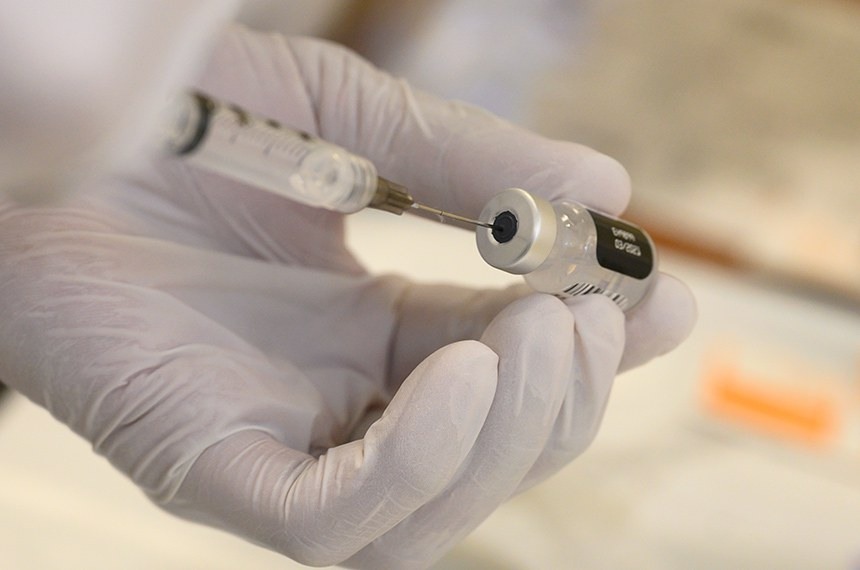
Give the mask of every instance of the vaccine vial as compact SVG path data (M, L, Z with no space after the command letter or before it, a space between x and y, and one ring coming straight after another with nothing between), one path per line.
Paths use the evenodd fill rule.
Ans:
M610 298L624 311L637 305L647 295L656 272L656 253L652 240L642 229L629 223L589 209L580 204L570 201L551 203L516 187L500 193L488 202L479 218L491 226L478 228L476 236L478 250L485 261L492 266L513 274L521 274L534 290L563 297L600 293Z

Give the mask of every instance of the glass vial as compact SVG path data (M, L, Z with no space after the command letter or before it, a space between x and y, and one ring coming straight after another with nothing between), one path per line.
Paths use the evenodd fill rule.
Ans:
M510 273L524 275L527 283L535 290L563 297L590 294L602 294L610 298L624 311L638 304L648 292L656 272L656 251L650 237L639 227L589 209L570 200L553 204L517 188L510 188L488 201L479 219L491 224L493 228L478 228L476 237L478 249L484 260L492 266Z

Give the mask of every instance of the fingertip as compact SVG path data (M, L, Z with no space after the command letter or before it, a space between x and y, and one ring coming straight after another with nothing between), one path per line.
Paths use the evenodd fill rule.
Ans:
M697 319L698 312L695 298L689 287L678 279L662 272L657 278L649 295L627 315L627 349L622 359L621 369L626 370L645 363L672 350L682 343L691 333Z
M620 215L628 206L632 193L632 185L630 176L625 167L617 160L605 154L579 144L562 142L568 156L560 183L545 193L550 201L567 200L575 200L589 207L611 215Z
M610 214L619 215L627 208L632 194L632 187L631 178L625 167L617 160L607 155L594 151L589 157L584 168L586 175L590 176L591 184L588 191L597 194L584 199L594 201L594 207Z
M437 388L446 392L450 405L446 410L449 418L453 425L473 426L472 443L488 413L494 397L497 381L498 355L483 343L473 340L467 340L450 344L440 349L430 356L423 364L422 374L428 390Z
M639 312L631 312L630 320L644 321L645 317L640 312L646 315L651 323L658 325L665 331L666 337L673 347L684 341L691 333L697 319L698 311L696 300L690 288L683 282L672 275L661 273L654 285L653 290Z
M606 296L598 294L570 297L563 302L572 313L581 336L584 335L589 338L601 338L609 345L622 346L625 341L625 315L618 305Z
M502 310L484 331L481 340L500 355L523 355L528 353L538 360L543 360L549 367L549 361L562 369L565 365L563 360L572 356L574 343L574 318L570 311L560 299L548 294L534 293L515 301Z
M476 341L461 341L441 348L424 360L403 383L381 418L369 428L365 437L366 447L377 449L386 456L385 463L415 472L406 478L428 495L438 492L454 474L470 451L482 428L494 399L496 387L498 356L485 345Z
M558 396L564 391L574 352L575 341L574 316L560 299L546 294L533 294L514 302L503 310L489 325L480 339L500 356L499 371L500 382L507 377L509 385L525 385L539 398L547 402L555 402Z

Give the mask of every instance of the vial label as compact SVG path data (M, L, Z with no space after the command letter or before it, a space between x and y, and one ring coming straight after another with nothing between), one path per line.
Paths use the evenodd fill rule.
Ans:
M637 279L643 279L649 276L653 268L653 253L648 239L640 229L625 222L588 210L596 226L597 240L596 257L599 264L606 269Z
M603 295L609 298L619 306L623 310L629 306L629 300L622 294L615 292L607 291L600 287L589 283L580 282L572 285L565 289L560 296L563 297L577 296L593 294L598 294Z

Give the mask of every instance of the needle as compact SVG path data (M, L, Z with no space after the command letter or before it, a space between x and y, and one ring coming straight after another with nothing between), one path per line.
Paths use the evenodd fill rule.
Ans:
M481 227L492 229L495 227L488 223L483 222L448 212L415 202L410 206L412 208L433 214L442 217L470 224Z

